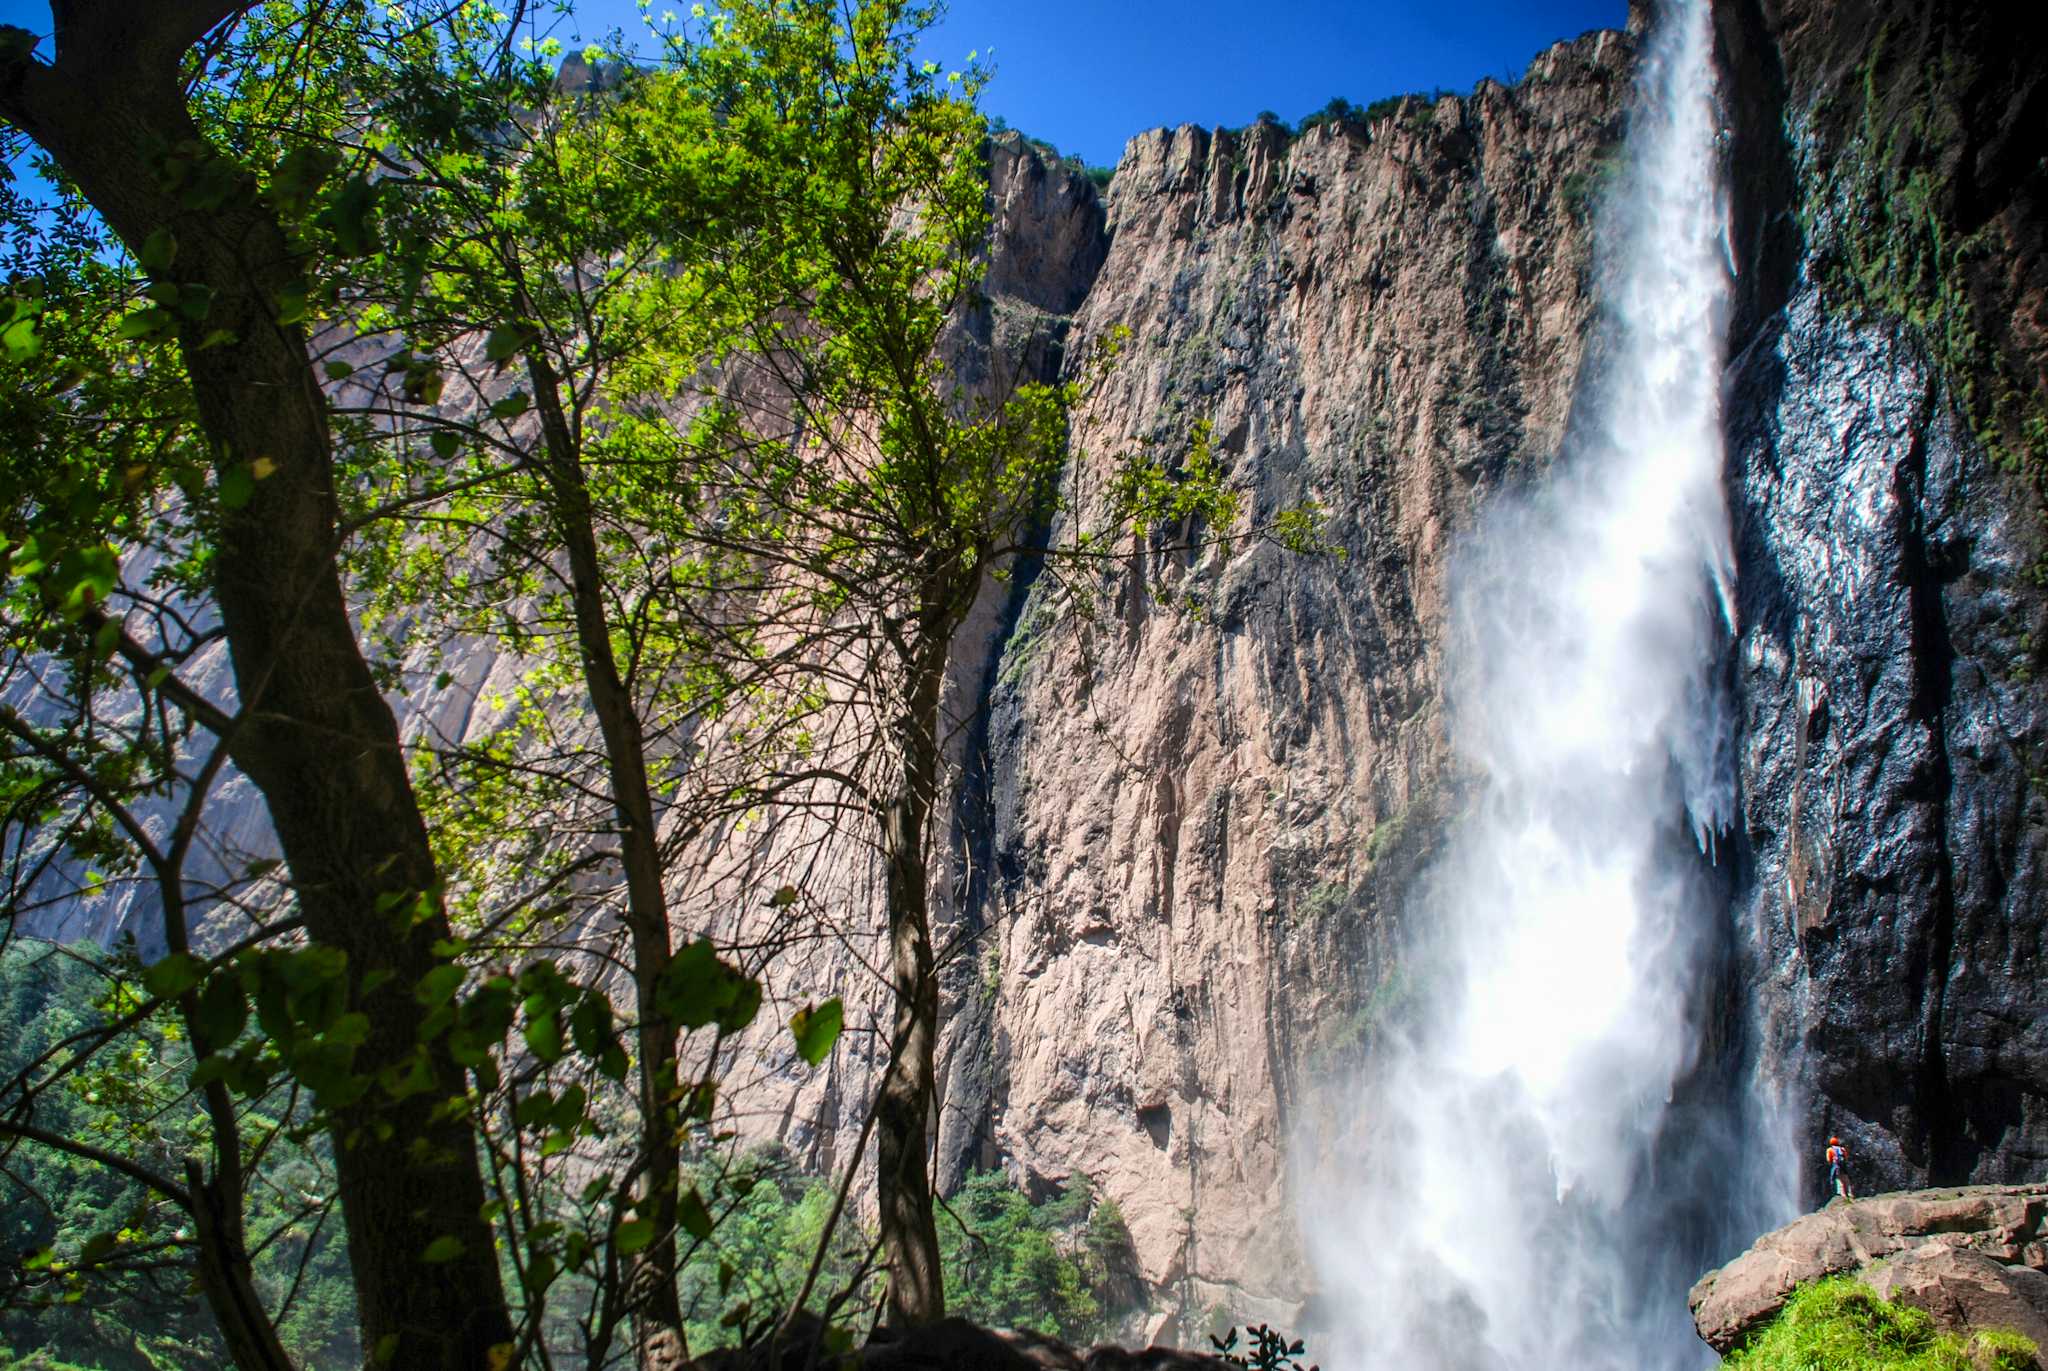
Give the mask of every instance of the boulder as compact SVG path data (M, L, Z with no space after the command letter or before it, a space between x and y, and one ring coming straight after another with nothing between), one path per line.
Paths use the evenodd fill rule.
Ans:
M2048 1268L2048 1185L1970 1187L1885 1194L1853 1202L1838 1200L1759 1239L1746 1253L1698 1281L1689 1299L1698 1333L1724 1355L1776 1315L1795 1286L1833 1275L1869 1272L1867 1279L1882 1294L1918 1305L1952 1327L2008 1326L2041 1340L2018 1316L2029 1309L2037 1320L2048 1313L2048 1305L2035 1304L2032 1292L2048 1283L2034 1277ZM1949 1311L2009 1309L2014 1317L1951 1323ZM1993 1282L1985 1267L2004 1273Z
M2033 1340L2038 1348L2048 1349L2048 1273L2025 1266L2004 1264L1974 1249L1931 1241L1858 1274L1881 1298L1923 1309L1943 1328L1952 1331L1999 1328L2013 1330ZM2036 1366L2048 1371L2048 1360L2037 1357Z

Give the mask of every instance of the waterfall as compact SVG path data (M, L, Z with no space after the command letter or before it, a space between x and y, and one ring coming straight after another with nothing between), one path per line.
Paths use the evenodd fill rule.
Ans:
M1323 1364L1341 1369L1506 1367L1519 1371L1692 1367L1712 1359L1691 1333L1686 1286L1786 1203L1777 1185L1759 1183L1753 1092L1700 1047L1735 944L1715 844L1735 820L1731 721L1719 670L1734 625L1719 393L1730 277L1706 0L1675 0L1647 38L1621 177L1601 209L1602 331L1591 350L1579 419L1543 486L1490 508L1452 566L1448 684L1452 742L1472 783L1434 867L1405 913L1404 973L1422 1004L1345 1100L1351 1135L1303 1196L1303 1226L1317 1270Z

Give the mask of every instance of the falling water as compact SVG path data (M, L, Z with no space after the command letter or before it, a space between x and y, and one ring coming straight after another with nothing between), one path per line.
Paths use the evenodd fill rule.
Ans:
M1707 1360L1686 1316L1686 1285L1775 1204L1754 1181L1746 1091L1699 1047L1730 947L1714 843L1734 819L1730 722L1716 668L1732 627L1732 551L1723 488L1719 391L1729 279L1706 0L1676 0L1661 16L1645 51L1623 177L1602 209L1604 335L1589 355L1589 403L1543 489L1491 511L1453 569L1449 684L1453 741L1475 787L1406 923L1416 932L1402 957L1424 1000L1405 1039L1380 1051L1372 1078L1354 1089L1346 1158L1307 1194L1303 1221L1319 1271L1325 1365L1349 1368L1507 1367L1522 1371L1689 1367Z

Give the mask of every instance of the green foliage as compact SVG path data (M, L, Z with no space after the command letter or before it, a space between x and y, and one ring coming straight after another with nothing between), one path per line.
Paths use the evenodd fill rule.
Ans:
M1605 149L1597 153L1588 165L1568 174L1561 186L1561 196L1568 213L1577 221L1587 222L1622 170L1624 160L1619 146Z
M1803 179L1811 188L1801 216L1815 241L1823 290L1832 307L1893 320L1908 326L1923 340L1965 421L1993 460L2038 482L2048 481L2048 393L2000 354L1990 335L1973 279L1999 239L1995 219L1966 234L1955 227L1952 149L1964 138L1955 108L1957 85L1968 78L1948 61L1926 66L1887 55L1893 32L1888 26L1873 42L1860 73L1858 106L1838 133L1842 145Z
M1928 1314L1909 1306L1887 1302L1852 1277L1835 1277L1797 1288L1776 1318L1744 1347L1727 1358L1724 1365L1736 1371L1986 1371L2022 1371L2034 1365L2035 1345L2014 1333L1993 1331L1965 1337L1938 1332Z
M1130 1268L1130 1238L1114 1202L1097 1199L1083 1180L1036 1206L999 1172L973 1173L938 1216L949 1312L992 1326L1031 1329L1081 1344L1105 1338L1124 1312L1119 1275Z
M225 1354L204 1304L190 1296L192 1233L189 1217L137 1183L81 1158L23 1143L6 1156L8 1178L0 1183L0 1367L30 1353L98 1371L154 1371L163 1367L225 1364ZM203 1147L205 1135L197 1101L182 1090L183 1055L177 1033L154 1019L117 1034L94 1056L76 1055L82 1040L136 1005L135 966L87 944L72 949L17 938L0 950L0 1080L47 1053L71 1070L52 1088L37 1093L32 1118L41 1127L135 1158L159 1171L175 1173L182 1155ZM250 1121L272 1139L264 1180L247 1194L258 1290L280 1321L283 1343L307 1367L325 1371L356 1366L354 1298L337 1225L328 1219L334 1188L320 1149L298 1140L302 1133L260 1113Z
M1326 125L1360 124L1369 122L1369 116L1366 110L1339 96L1333 96L1323 107L1303 117L1298 124L1299 131L1305 133L1312 129Z

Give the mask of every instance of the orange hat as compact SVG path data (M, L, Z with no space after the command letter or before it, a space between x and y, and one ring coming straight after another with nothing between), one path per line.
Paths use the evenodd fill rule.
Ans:
M1840 1146L1840 1138L1831 1136L1828 1143L1832 1146Z

